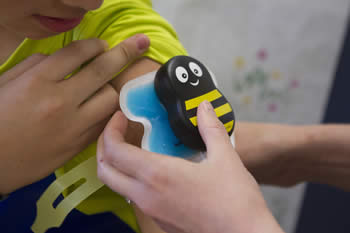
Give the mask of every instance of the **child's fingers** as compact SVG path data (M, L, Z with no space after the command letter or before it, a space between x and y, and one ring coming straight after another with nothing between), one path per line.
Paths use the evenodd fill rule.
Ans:
M80 112L79 117L84 124L82 127L90 126L90 125L100 121L112 115L116 112L119 107L119 96L115 89L109 84L107 84L93 96L81 105L78 111Z
M90 144L95 141L96 141L103 131L106 125L110 119L110 117L107 117L84 131L77 139L72 142L72 150L71 154L74 155L78 154L79 153L83 150Z
M114 78L126 65L144 53L147 49L149 45L149 39L144 35L136 35L122 42L118 45L112 49L102 54L95 59L71 78L64 82L66 86L67 91L75 94L82 102L91 96L95 92L108 82Z
M47 56L42 54L35 54L27 58L22 62L2 75L0 81L0 86L4 86L3 85L11 80L15 79L41 62L45 59L47 58Z
M47 58L41 65L36 67L36 73L41 74L40 77L48 80L61 81L68 75L78 68L86 62L101 54L106 51L109 45L105 41L98 39L89 39L85 40L75 41L71 43L66 47L58 51L52 55Z

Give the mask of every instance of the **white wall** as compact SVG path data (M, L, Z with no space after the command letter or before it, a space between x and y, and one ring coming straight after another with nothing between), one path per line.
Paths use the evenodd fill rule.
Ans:
M350 4L348 0L207 0L153 0L155 9L173 24L189 53L209 66L216 75L221 89L234 106L238 120L263 121L302 124L308 124L317 123L321 121L336 63L336 59L340 48L347 18L347 10ZM263 192L274 214L287 233L292 233L294 228L296 219L304 188L300 186L292 189L284 189L263 187Z

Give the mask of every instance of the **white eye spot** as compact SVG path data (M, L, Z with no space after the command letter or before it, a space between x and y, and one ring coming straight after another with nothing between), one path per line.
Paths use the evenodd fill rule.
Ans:
M203 73L203 72L199 65L193 62L190 62L189 65L190 68L193 73L198 77L202 77Z
M180 66L176 68L176 76L178 80L182 83L186 83L188 80L189 76L187 70L183 67Z

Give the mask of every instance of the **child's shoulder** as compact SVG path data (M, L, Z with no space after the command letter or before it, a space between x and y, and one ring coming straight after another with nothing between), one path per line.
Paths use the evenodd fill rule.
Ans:
M152 8L151 0L105 0L101 7L96 10L88 12L85 16L81 24L72 31L72 40L78 40L85 39L93 37L99 37L106 32L107 29L113 29L114 33L118 32L123 31L127 28L131 29L130 28L130 24L134 28L140 25L138 19L141 20L152 17L160 17Z
M69 43L72 41L93 38L99 38L108 42L111 48L112 47L118 44L123 40L135 34L140 33L146 34L152 42L149 50L146 56L158 62L163 63L173 56L186 54L186 52L179 41L176 32L169 22L152 9L151 0L105 0L102 6L98 9L87 14L82 22L71 34L67 33L65 43Z

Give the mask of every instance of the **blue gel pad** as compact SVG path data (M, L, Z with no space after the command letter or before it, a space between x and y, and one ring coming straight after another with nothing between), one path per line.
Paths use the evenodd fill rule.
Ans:
M144 125L145 131L142 141L142 148L152 152L189 159L190 159L201 154L200 152L191 149L182 144L172 131L168 118L168 113L158 98L154 86L154 82L155 72L154 72L138 78L127 83L122 89L120 95L120 106L125 115L131 120L139 122Z

